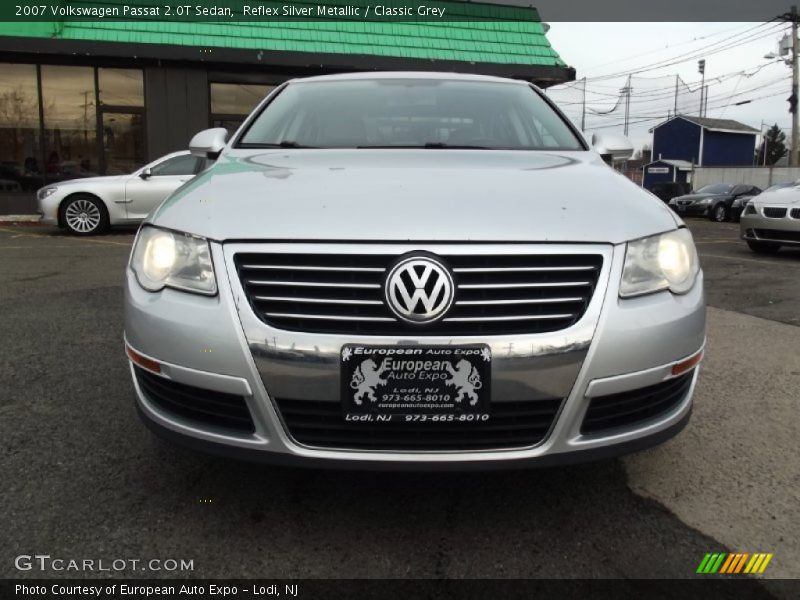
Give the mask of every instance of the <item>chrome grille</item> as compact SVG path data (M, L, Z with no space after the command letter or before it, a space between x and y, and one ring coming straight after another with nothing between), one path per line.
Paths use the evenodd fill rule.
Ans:
M236 253L234 260L243 288L254 311L261 320L279 329L311 332L386 335L456 335L530 333L556 331L574 324L585 312L596 286L603 259L599 254L520 254L495 255L463 254L438 256L452 270L456 291L454 306L441 321L427 325L411 325L396 319L385 304L383 290L385 275L400 255L373 254Z
M778 207L764 207L763 212L764 216L770 218L782 218L786 216L787 210L786 208Z

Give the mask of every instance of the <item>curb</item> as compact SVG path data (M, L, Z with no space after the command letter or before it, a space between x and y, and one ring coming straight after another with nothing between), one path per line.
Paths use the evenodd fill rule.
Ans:
M38 215L0 215L0 225L23 225L34 226L39 225L41 217Z

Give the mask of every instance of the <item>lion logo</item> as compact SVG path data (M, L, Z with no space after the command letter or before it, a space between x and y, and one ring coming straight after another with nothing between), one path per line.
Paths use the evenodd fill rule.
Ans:
M445 381L445 385L451 385L456 387L456 394L455 401L460 403L465 396L469 401L470 405L475 405L478 401L478 396L475 390L479 390L482 386L480 375L475 367L466 359L462 359L457 364L455 370L450 363L446 363L445 367L451 378Z
M387 369L386 362L390 359L385 359L379 368L373 359L366 359L355 369L349 386L356 392L353 399L356 405L362 405L364 397L368 398L372 402L376 402L377 398L374 393L376 385L386 385L387 381L381 377Z

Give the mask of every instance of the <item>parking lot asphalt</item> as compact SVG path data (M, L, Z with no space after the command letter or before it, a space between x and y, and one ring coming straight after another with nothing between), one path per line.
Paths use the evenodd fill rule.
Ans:
M83 576L79 573L19 571L13 566L16 555L40 553L67 559L166 558L194 560L193 572L119 572L132 577L556 577L691 578L706 551L775 552L766 576L798 576L798 425L795 390L799 388L800 251L765 257L754 255L738 239L735 225L690 221L705 270L710 311L708 354L697 389L695 416L686 431L662 447L627 458L560 469L475 473L372 473L283 469L230 461L177 449L157 441L137 419L122 343L122 277L134 231L121 230L96 238L78 239L47 227L0 227L0 498L5 509L0 516L0 574L4 577ZM763 588L763 598L777 591Z

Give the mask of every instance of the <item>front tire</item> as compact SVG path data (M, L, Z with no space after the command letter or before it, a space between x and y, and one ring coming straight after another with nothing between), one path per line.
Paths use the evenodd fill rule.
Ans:
M725 204L720 203L711 208L709 215L711 220L717 222L724 222L728 220L729 216L729 210Z
M61 220L66 230L75 235L82 236L96 235L105 231L109 225L109 218L105 205L97 198L88 194L76 194L66 199L60 207L61 215Z
M774 254L778 252L781 246L778 244L763 242L747 240L747 244L752 251L757 253L764 254Z

